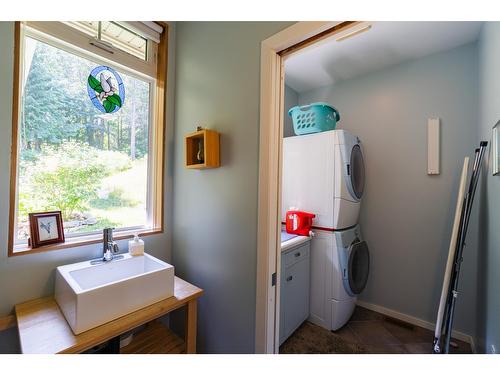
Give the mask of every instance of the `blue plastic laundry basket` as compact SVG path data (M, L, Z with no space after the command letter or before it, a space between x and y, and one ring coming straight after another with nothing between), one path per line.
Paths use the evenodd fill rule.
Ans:
M340 119L340 115L337 109L326 103L320 102L302 106L295 106L288 111L288 115L292 117L295 135L300 135L321 132L335 129L337 123Z

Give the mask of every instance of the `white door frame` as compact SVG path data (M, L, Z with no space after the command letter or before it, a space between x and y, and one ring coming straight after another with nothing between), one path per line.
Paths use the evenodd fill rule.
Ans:
M279 53L327 30L342 22L299 22L264 40L261 45L260 115L258 222L257 257L256 314L256 325L255 348L256 353L277 353L279 349L279 291L278 285L272 286L272 275L276 273L276 283L279 284L280 276L280 255L281 189L281 155L283 124L284 72L282 68L283 60Z

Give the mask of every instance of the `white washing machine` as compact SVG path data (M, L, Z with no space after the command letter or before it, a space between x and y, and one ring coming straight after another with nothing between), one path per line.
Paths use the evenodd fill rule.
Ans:
M370 259L367 245L361 235L359 225L349 229L338 231L332 231L316 230L311 243L311 277L310 310L309 321L330 330L336 330L342 327L350 318L354 310L358 294L364 290L368 279Z
M283 142L282 204L282 219L284 223L286 211L293 207L298 209L316 214L314 225L317 229L336 230L348 228L357 224L358 220L360 205L364 190L365 178L365 169L362 148L359 138L344 130L334 130L320 133L284 138Z
M286 211L293 207L316 215L313 221L313 230L316 234L311 241L311 266L310 321L325 328L332 330L338 329L348 321L355 307L356 297L364 287L368 274L369 258L366 244L362 241L360 231L357 225L361 201L364 192L365 172L362 148L359 138L344 130L334 130L320 133L284 138L283 143L282 220L284 223Z

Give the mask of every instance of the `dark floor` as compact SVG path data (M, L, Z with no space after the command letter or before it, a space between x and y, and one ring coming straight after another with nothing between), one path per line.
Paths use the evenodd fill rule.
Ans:
M433 332L429 330L396 320L376 312L357 306L353 315L349 322L338 331L332 332L308 322L303 323L280 347L280 354L302 354L327 353L358 354L364 353L371 354L428 354L432 353ZM455 347L450 347L450 353L468 354L472 352L469 344L458 340L452 340Z

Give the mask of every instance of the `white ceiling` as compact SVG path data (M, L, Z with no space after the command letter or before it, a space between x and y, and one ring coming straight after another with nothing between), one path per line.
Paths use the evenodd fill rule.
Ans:
M440 51L451 49L477 40L483 22L449 22L371 22L371 29L340 42L335 41L339 36L348 33L338 34L313 45L292 55L285 60L285 81L288 86L300 93L316 88L329 85L392 65L431 54ZM360 29L361 25L353 29Z

